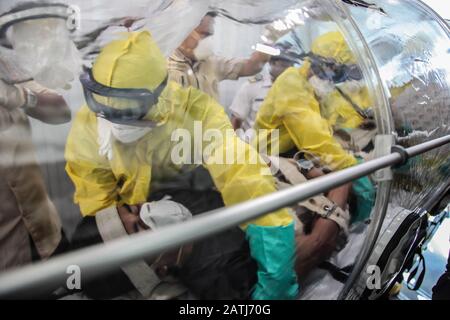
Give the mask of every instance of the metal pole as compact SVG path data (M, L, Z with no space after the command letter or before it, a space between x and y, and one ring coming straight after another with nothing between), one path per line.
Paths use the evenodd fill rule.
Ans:
M0 275L0 298L36 296L40 292L53 289L64 284L69 275L67 271L69 266L76 266L80 268L82 278L89 279L105 274L119 267L141 259L153 256L161 252L214 234L259 217L268 213L304 200L342 185L386 167L402 162L402 156L397 152L356 166L315 179L303 184L256 199L230 207L209 212L181 225L175 225L156 231L137 234L108 243L94 246L61 256ZM411 150L411 154L422 153L450 142L450 135L416 147Z

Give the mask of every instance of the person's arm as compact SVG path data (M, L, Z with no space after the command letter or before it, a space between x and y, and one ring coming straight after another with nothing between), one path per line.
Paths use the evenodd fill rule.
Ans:
M63 97L55 92L45 88L33 81L18 85L10 85L1 80L0 81L0 105L9 110L14 110L20 108L24 108L25 113L29 116L50 124L60 124L68 122L71 120L71 113L69 108ZM6 110L4 113L0 122L5 123Z
M259 52L254 52L251 57L246 60L242 67L242 68L239 73L239 77L242 77L251 76L261 72L264 67L265 64L270 60L270 56L266 54Z
M124 227L128 234L132 234L151 229L140 219L140 215L141 205L124 205L117 207L117 211Z
M48 124L53 124L55 125L70 122L71 118L71 111L63 97L54 91L47 89L32 81L25 84L23 86L34 93L37 99L37 103L35 107L25 109L26 114L31 117L41 121Z
M9 110L0 105L0 132L6 130L13 124L13 120Z
M251 57L247 59L237 58L227 59L229 58L219 57L217 56L213 57L211 61L216 73L217 77L219 81L226 80L236 80L242 77L252 76L255 75L263 70L264 66L269 60L271 56L258 52L254 52Z
M235 131L241 128L242 127L242 123L243 123L242 119L241 119L237 117L233 114L231 117L231 123L233 127L233 128Z
M11 112L19 108L24 105L26 101L23 91L19 87L5 83L4 81L0 79L0 131L6 130L14 123L13 116Z
M6 83L6 82L0 79L0 106L8 110L13 110L19 108L24 105L26 101L25 97L25 93L23 91L19 86Z
M253 148L239 139L234 133L230 123L223 109L212 99L204 95L198 102L203 104L206 111L204 121L204 132L209 129L215 129L225 136L227 129L229 134L226 139L210 147L206 142L204 147L210 150L205 165L212 177L216 186L221 193L225 203L228 206L260 197L276 191L274 180L268 167ZM258 280L252 295L252 299L295 299L298 293L298 288L294 268L295 236L293 220L287 209L281 209L244 224L240 227L246 232L252 256L258 264ZM224 161L224 155L235 152L234 162Z
M296 269L297 275L300 279L306 276L310 271L328 258L336 248L340 230L338 224L330 219L318 218L314 225L311 233L307 235L296 235L296 241L297 245L296 254ZM347 184L332 190L325 196L335 203L344 210L346 210L347 206L348 197L352 187L352 183Z
M320 158L323 163L329 166L334 170L347 168L357 163L356 159L344 150L340 144L334 139L333 134L326 119L322 118L318 101L315 98L313 90L308 84L306 79L299 74L297 69L291 68L276 80L272 93L273 97L273 103L276 113L289 133L289 135L299 150L303 150L311 153Z
M339 227L334 221L322 218L319 218L314 224L312 233L308 235L296 235L296 243L297 243L295 268L299 279L303 279L312 269L316 267L322 262L329 258L333 251L335 250L339 233Z

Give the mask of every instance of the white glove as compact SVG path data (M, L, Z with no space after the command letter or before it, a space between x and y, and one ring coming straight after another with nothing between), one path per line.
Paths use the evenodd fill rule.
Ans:
M20 107L24 105L26 101L24 93L20 88L13 85L9 85L0 79L0 106L6 107L8 109L14 109Z
M181 204L173 201L162 199L164 200L156 201L152 202L143 204L140 211L140 217L143 222L153 230L166 226L175 224L187 221L192 219L192 213L185 207Z

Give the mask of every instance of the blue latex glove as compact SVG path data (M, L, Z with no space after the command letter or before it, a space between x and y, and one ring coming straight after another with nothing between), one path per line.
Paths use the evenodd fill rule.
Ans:
M247 229L247 237L250 247L252 256L256 261L258 265L258 281L252 294L252 299L257 300L294 300L298 295L298 286L296 274L294 270L295 252L295 238L294 223L287 226L273 227L265 227L253 225L249 225Z
M356 197L357 205L356 211L352 216L352 223L355 222L363 221L369 218L373 207L375 203L376 191L369 177L363 177L356 180L352 182L352 190ZM363 162L362 158L357 158L359 164Z

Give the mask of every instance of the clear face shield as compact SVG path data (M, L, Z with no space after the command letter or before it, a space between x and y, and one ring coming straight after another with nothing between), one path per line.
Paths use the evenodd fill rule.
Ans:
M69 83L73 81L81 66L81 61L76 48L69 35L65 20L54 18L44 19L28 20L14 24L7 32L7 37L11 44L18 60L22 68L29 73L32 78L41 84L49 88L69 88Z

